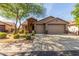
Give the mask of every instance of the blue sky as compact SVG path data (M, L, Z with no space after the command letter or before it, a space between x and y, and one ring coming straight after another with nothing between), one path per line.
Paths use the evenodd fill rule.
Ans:
M46 3L47 4L44 4L45 9L46 7L46 16L51 16L58 17L65 20L73 20L73 15L72 17L71 13L74 8L75 4L73 3Z

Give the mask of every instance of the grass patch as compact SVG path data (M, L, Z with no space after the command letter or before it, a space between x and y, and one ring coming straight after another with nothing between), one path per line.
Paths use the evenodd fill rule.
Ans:
M6 38L7 34L8 33L3 32L0 32L0 39Z

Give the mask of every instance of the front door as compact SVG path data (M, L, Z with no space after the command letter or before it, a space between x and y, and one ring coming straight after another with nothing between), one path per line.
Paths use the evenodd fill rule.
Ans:
M29 29L30 34L34 29L34 24L30 24Z

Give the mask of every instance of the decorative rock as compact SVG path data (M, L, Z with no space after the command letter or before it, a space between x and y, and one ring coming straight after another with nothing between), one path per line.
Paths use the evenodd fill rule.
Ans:
M18 56L23 55L21 53L28 51L30 50L27 50L32 47L33 46L29 46L32 44L28 43L30 44L22 43L11 43L13 44L5 43L0 43L0 53L2 53L5 55L9 55L9 56L13 55ZM2 55L3 54L1 54L1 55ZM28 49L27 49L27 48L28 48Z

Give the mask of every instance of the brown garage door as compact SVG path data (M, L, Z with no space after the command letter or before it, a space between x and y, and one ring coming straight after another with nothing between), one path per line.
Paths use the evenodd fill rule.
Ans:
M4 25L0 25L0 32L6 31L5 30L5 26Z
M64 25L48 25L47 27L49 35L50 34L63 34L64 32Z
M44 26L39 24L40 25L36 25L35 28L36 33L41 33L39 34L44 33Z

